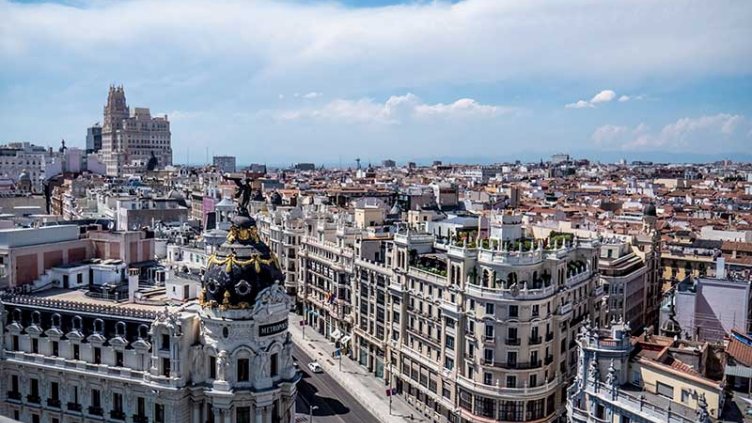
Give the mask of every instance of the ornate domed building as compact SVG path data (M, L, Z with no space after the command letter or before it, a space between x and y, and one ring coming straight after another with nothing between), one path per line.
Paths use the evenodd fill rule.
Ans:
M292 341L287 327L291 300L281 285L284 279L276 257L258 237L255 222L243 211L229 212L225 242L218 242L205 271L197 301L163 302L140 301L137 295L138 269L129 269L129 286L134 287L127 301L115 303L89 298L77 290L65 290L59 295L45 291L41 294L0 292L0 387L0 413L24 422L103 421L180 423L191 422L231 423L294 423L296 386L300 376L292 361Z
M261 291L272 287L282 282L284 278L275 257L267 246L259 238L254 219L244 213L234 217L226 240L209 259L202 294L202 305L212 308L218 308L222 311L249 309Z
M20 174L17 180L16 184L16 188L19 192L26 193L31 192L32 188L32 182L29 174L25 168Z
M284 277L275 256L259 238L255 222L243 208L233 218L226 240L209 259L199 298L203 352L208 358L211 388L206 394L210 399L218 422L241 421L291 422L294 417L294 407L298 374L292 363L292 342L287 330L290 299L282 286Z

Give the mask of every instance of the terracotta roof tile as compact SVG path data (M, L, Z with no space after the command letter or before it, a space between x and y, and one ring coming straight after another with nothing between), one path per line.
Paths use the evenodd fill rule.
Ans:
M670 366L674 369L682 372L696 376L701 376L695 369L683 362L674 358L671 362Z
M752 346L749 346L732 337L727 348L726 352L736 360L740 363L748 367L752 367Z

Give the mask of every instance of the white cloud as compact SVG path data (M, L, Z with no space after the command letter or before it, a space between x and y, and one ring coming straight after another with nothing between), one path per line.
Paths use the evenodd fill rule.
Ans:
M319 92L311 92L304 94L302 97L306 99L315 99L321 97L323 94Z
M630 100L630 96L626 95L623 95L619 97L618 101L621 102L626 102Z
M622 137L629 132L629 128L622 126L612 125L608 124L600 127L596 129L592 136L592 138L595 143L600 145L610 143L614 139L618 137Z
M404 95L389 97L385 102L381 103L369 98L353 100L345 99L335 99L320 107L278 111L271 114L279 120L302 120L306 119L331 121L349 123L387 124L399 124L408 120L435 119L491 118L518 112L518 108L502 106L482 104L473 99L463 98L447 104L442 103L428 104L412 93L408 93Z
M596 107L596 105L610 102L616 98L616 94L615 91L608 89L600 91L596 94L589 100L579 100L573 103L569 103L565 105L565 108L572 108L576 109L587 108L592 108ZM618 101L626 101L630 98L626 96L622 96Z
M709 145L713 146L713 152L726 151L744 151L748 148L750 135L745 133L752 127L752 123L742 115L718 114L695 117L684 117L666 125L659 131L653 131L643 123L633 127L614 125L609 124L601 126L594 131L591 137L594 143L605 148L615 148L625 150L657 150L676 149L706 151Z
M590 108L595 107L589 101L583 100L578 100L578 101L574 103L570 103L565 105L565 108L572 108L576 109L585 108Z
M591 105L592 104L604 103L612 101L616 97L616 93L612 90L603 90L595 95L590 101Z
M486 0L419 2L386 7L354 8L334 2L267 2L180 0L115 2L88 0L72 6L48 2L32 4L0 0L0 16L4 16L0 34L0 61L25 69L73 69L101 73L101 67L144 66L143 72L158 75L184 67L227 63L232 74L244 75L255 82L284 81L290 83L315 83L323 89L337 85L354 87L366 80L382 89L438 83L505 81L515 78L544 77L613 78L622 76L634 79L665 76L747 75L752 69L752 29L752 7L746 2L697 2L690 5L678 0L642 4L638 9L628 0L600 3L587 0L572 0L566 7L546 1ZM637 50L641 54L623 54Z

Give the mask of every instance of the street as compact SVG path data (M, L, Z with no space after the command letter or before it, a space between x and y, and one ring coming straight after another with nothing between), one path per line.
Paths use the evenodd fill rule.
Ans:
M296 407L298 413L308 416L310 404L319 407L313 411L313 421L317 423L336 422L351 422L378 423L377 419L360 404L343 388L325 373L313 373L308 369L307 364L314 360L296 346L293 346L293 355L298 363L299 369L302 373L302 378L298 384L298 393ZM317 360L323 360L329 357L318 357Z

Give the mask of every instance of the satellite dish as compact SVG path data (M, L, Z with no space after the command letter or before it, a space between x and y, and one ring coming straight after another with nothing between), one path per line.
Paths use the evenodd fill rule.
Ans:
M115 225L113 221L110 221L107 226L108 228L108 230L113 230Z

